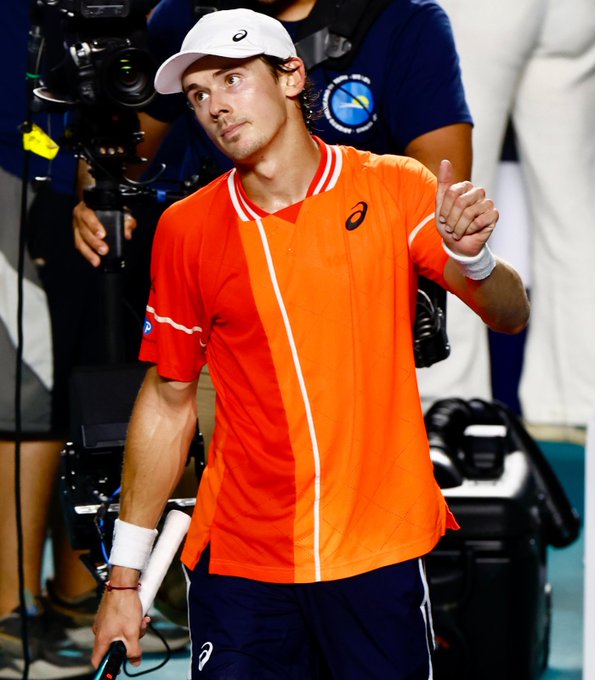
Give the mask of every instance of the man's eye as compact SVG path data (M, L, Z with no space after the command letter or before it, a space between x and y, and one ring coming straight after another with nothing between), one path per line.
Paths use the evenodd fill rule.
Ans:
M237 83L240 79L240 77L236 74L230 74L229 76L228 74L226 81L228 85L233 85Z
M192 94L191 101L191 105L196 105L201 103L205 101L208 97L207 93L202 91L196 91Z

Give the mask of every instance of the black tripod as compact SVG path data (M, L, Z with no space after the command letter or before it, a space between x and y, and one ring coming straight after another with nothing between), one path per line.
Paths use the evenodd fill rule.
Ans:
M106 229L106 242L110 250L103 260L103 273L102 282L103 296L105 356L106 363L120 363L125 360L122 300L123 292L122 277L125 266L124 251L124 205L118 182L102 170L96 169L96 183L94 187L84 191L84 199L87 205L95 211L98 218Z

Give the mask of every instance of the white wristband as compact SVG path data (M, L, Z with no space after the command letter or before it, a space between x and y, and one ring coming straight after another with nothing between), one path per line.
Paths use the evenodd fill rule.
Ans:
M141 571L145 568L158 532L156 529L149 529L117 519L115 521L112 547L109 560L111 566L115 565L132 568Z
M486 243L478 254L474 256L465 256L454 253L443 241L443 248L448 255L458 266L465 277L474 280L481 280L487 278L492 272L496 265L496 260L494 256Z

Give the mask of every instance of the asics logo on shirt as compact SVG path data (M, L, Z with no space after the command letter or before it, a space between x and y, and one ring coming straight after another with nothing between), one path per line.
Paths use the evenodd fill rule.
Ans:
M238 42L244 39L247 35L247 31L244 29L236 33L232 38L233 42Z
M350 231L357 229L361 225L365 219L367 213L368 207L367 203L361 201L352 207L353 212L349 216L346 221L345 224L346 229Z
M210 642L205 642L201 647L201 652L198 659L198 670L202 671L204 667L210 658L213 651L213 644Z

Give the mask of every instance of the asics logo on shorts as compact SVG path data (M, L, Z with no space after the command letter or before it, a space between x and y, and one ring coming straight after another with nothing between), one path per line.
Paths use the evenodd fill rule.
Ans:
M204 667L210 658L213 651L213 644L210 642L205 642L201 647L201 652L198 659L198 670L202 671Z

